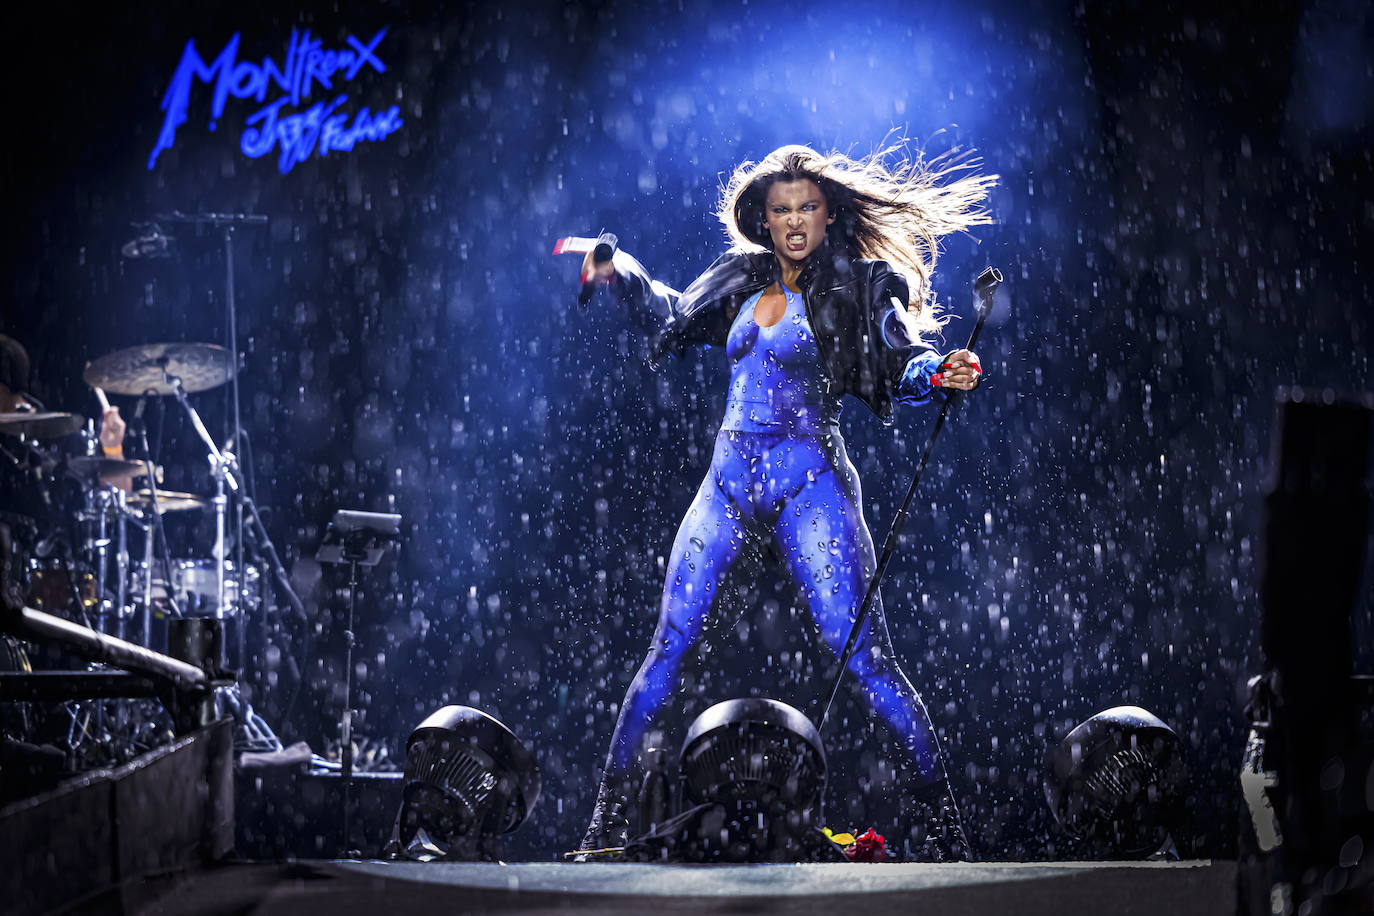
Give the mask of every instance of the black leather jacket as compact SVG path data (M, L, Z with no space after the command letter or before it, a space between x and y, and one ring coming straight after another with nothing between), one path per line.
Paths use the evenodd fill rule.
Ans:
M909 290L906 279L885 261L849 259L824 243L800 274L798 282L825 370L830 393L855 395L886 423L892 422L894 396L906 365L914 357L931 351L906 324L891 300L906 304ZM618 292L634 309L668 317L656 334L652 352L655 361L668 351L678 356L691 344L724 346L731 326L742 304L752 295L779 280L780 266L773 252L732 249L721 256L681 293L653 280L638 261L623 251L615 254Z

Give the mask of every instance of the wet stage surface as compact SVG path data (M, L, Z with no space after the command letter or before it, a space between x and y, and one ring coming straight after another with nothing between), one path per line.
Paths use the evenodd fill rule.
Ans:
M1052 914L1074 912L1221 916L1234 911L1235 862L1203 860L1174 863L1120 863L817 864L725 866L541 863L418 863L339 860L303 862L286 865L243 864L223 866L198 875L140 911L147 913L248 913L266 916L316 912L337 916L391 912L498 913L826 913L857 908L948 916L985 913Z

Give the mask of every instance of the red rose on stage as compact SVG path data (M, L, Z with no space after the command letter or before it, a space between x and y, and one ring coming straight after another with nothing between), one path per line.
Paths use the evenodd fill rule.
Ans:
M860 862L883 862L887 856L884 836L877 834L871 826L865 833L856 838L855 842L844 849L844 853L851 861Z

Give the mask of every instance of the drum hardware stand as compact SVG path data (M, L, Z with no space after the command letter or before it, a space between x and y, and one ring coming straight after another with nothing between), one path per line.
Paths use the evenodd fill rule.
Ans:
M257 544L257 551L266 558L278 583L296 614L303 620L308 619L303 603L291 585L289 576L261 520L255 501L247 492L245 487L239 491L239 511L244 512L251 524L245 531L251 533ZM235 737L243 739L235 744L244 750L261 751L280 751L284 746L267 722L254 712L251 706L235 691L221 691L217 695L240 723L242 731ZM240 606L239 611L243 617L238 632L241 659L247 627L246 609ZM241 583L237 594L240 605L245 599L244 587ZM242 584L246 568L240 565L236 571Z
M82 514L82 521L94 528L87 540L87 549L90 554L90 559L95 569L96 609L97 628L110 635L119 635L110 632L109 619L109 600L106 594L110 541L108 528L111 496L108 488L97 484L88 490L86 496L86 506Z
M147 433L147 424L143 417L143 409L147 398L156 392L150 391L141 396L140 401L128 423L131 432L139 443L149 485L151 508L151 516L144 528L145 537L144 548L142 635L145 647L151 642L152 595L154 555L159 541L162 547L162 558L168 578L172 575L172 557L167 539L159 497L155 463ZM168 587L167 592L167 601L174 617L183 617L183 612L175 598L175 589ZM163 420L159 419L159 429Z
M86 605L86 600L82 593L79 578L78 568L72 555L70 545L63 542L58 558L62 571L68 576L68 586L70 593L71 607L79 617L82 624L88 627L95 628L96 624L92 622L91 617Z
M88 540L88 549L95 569L96 629L121 641L126 637L125 605L127 598L127 518L129 510L126 504L124 491L112 485L102 485L97 481L87 489L83 521L94 528ZM122 724L126 711L123 701L115 700L112 709L107 709L106 701L96 700L88 712L93 714L96 741L103 745L110 737L107 715L112 713L115 721ZM83 711L78 703L68 737L68 746L74 749L76 745L76 727ZM90 737L90 716L81 728L82 737ZM109 593L112 558L114 562L113 598Z
M79 518L87 525L94 527L85 530L85 550L95 569L96 604L95 611L98 630L123 639L122 629L111 622L112 613L117 623L121 620L124 590L120 588L113 609L107 594L111 540L109 527L111 515L117 512L120 518L119 543L116 547L116 578L121 577L123 570L118 567L127 560L122 527L122 523L125 507L121 498L123 494L119 489L96 478L83 474L78 477L83 489L84 506ZM93 421L88 419L82 433L87 455L100 455L98 436Z
M241 498L247 511L247 517L250 523L249 529L257 543L257 549L266 559L295 614L304 621L308 618L304 605L291 584L289 574L286 570L274 545L263 524L255 501L245 493Z
M139 445L150 494L151 515L149 519L135 521L144 534L144 566L142 580L142 607L139 629L143 646L151 646L153 562L157 541L160 536L164 554L163 560L170 574L171 564L170 550L166 538L158 492L160 483L157 477L156 465L147 437L147 428L143 416L148 397L157 395L154 390L146 390L140 396L133 415L128 419L128 429ZM103 389L95 385L94 390L103 412L109 409L110 405ZM168 601L175 617L183 616L174 595L169 588ZM127 583L127 553L122 551L124 559L121 583ZM121 590L121 607L125 599L126 588Z
M399 538L400 515L346 510L339 510L329 524L316 555L317 562L334 564L348 563L350 568L348 621L345 633L346 646L345 671L345 703L340 723L341 745L341 776L343 787L342 839L344 851L350 850L351 804L351 786L354 773L354 760L352 744L352 725L353 651L356 645L354 628L356 607L358 566L377 566L386 550Z
M226 521L228 497L226 490L240 492L236 461L232 451L222 451L211 436L198 413L190 402L180 378L167 372L163 369L164 379L187 414L195 431L206 447L212 476L215 482L216 492L213 502L215 509L215 537L213 556L216 566L216 594L217 600L216 617L222 619L225 611L226 586L225 579L225 553Z
M152 639L151 626L152 555L155 548L155 522L150 518L135 517L134 523L143 534L143 543L144 568L138 584L138 595L133 600L142 607L138 615L137 631L140 643L150 648ZM156 507L151 511L156 512Z
M308 623L309 618L303 603L291 584L290 577L263 523L255 500L245 486L239 489L239 510L245 514L249 524L243 531L254 539L256 552L267 561L280 588L297 617ZM252 727L248 736L250 741L258 743L256 749L280 750L283 745L264 720L255 715L249 706L248 714L252 721ZM246 616L238 630L239 658L246 658L244 647L247 629ZM247 593L241 583L237 595L241 603ZM246 572L246 567L240 566L237 571L240 576L240 583L245 581L242 577ZM307 675L303 669L299 675L303 678ZM260 735L261 739L254 737L254 731Z
M239 479L237 461L232 450L218 448L188 397L180 379L163 369L164 381L170 387L189 418L193 428L206 447L212 475L216 486L215 505L216 532L213 553L216 571L216 619L223 622L226 614L226 524L229 490L244 498L244 491ZM236 720L235 749L243 751L274 751L283 749L281 741L266 722L253 711L251 704L243 696L235 683L216 690L215 709L232 713ZM236 602L241 627L246 625L242 568L241 564L236 570L239 580ZM226 659L226 647L220 642L218 664L223 665ZM241 557L242 541L240 537L238 547Z

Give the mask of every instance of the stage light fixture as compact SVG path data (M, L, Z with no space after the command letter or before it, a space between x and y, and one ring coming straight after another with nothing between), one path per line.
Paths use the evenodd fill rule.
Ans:
M1119 706L1098 713L1072 729L1049 755L1045 794L1057 822L1081 845L1080 855L1138 858L1175 853L1172 833L1180 816L1185 769L1182 759L1182 743L1177 734L1159 718L1138 706Z
M826 758L818 730L804 714L780 701L758 698L742 698L719 703L706 710L692 723L685 738L678 768L685 807L712 804L720 806L720 821L698 834L702 844L693 856L707 861L786 861L807 858L819 825L822 796L826 780Z
M408 738L403 799L389 848L390 855L425 861L440 859L496 859L496 839L523 825L540 793L541 779L531 752L503 723L474 708L454 705L443 707L424 720Z

